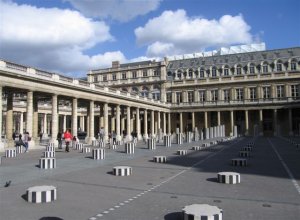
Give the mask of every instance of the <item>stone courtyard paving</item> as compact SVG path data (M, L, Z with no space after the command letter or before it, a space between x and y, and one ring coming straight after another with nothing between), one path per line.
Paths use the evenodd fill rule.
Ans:
M146 149L146 145L139 144L134 155L123 154L124 146L119 146L117 150L106 149L106 159L97 161L90 158L91 154L83 154L73 149L68 153L56 151L57 169L43 170L38 168L38 162L43 150L33 150L26 154L22 154L15 158L3 158L0 167L0 219L7 220L78 220L95 220L106 219L111 220L156 219L173 220L182 219L181 211L184 206L196 203L213 205L223 209L223 219L236 220L251 220L270 219L274 220L293 219L299 219L300 213L300 149L298 149L286 139L277 137L271 138L260 137L254 138L241 138L225 142L201 151L191 151L192 146L198 146L202 142L194 142L179 146L173 144L171 148L166 148L159 143L156 150L151 151ZM57 200L51 203L37 204L27 203L25 195L27 188L40 185L52 185L57 187ZM239 150L250 141L254 141L254 148L247 167L235 167L230 165L230 159L239 157ZM241 173L241 183L233 185L217 183L217 172L230 171ZM133 172L131 176L116 176L112 175L113 166L125 165L132 167ZM152 158L158 155L167 156L167 163L153 163ZM188 154L183 156L175 155L178 149L188 149ZM4 187L5 183L11 179L11 186ZM299 143L300 139L293 139Z

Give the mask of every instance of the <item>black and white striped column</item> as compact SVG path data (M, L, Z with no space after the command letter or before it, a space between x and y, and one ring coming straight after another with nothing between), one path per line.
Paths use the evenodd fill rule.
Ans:
M42 157L45 158L54 158L55 156L55 151L47 151L43 152L43 153Z
M47 146L54 147L55 147L55 144L53 142L49 142Z
M134 154L135 150L135 144L130 142L126 143L125 144L125 153L128 154Z
M75 145L75 149L78 150L80 150L80 152L83 148L83 143L76 143Z
M248 159L240 158L235 158L231 160L232 167L233 166L240 166L244 167L248 165L247 160Z
M250 157L250 152L248 151L240 151L239 154L240 157Z
M204 143L203 142L202 147L209 147L210 145L210 143Z
M99 148L105 148L105 143L103 141L99 141Z
M187 132L186 135L186 142L189 143L192 141L192 132Z
M110 149L117 149L117 145L115 143L111 143L113 144L110 144Z
M153 159L154 162L159 163L166 163L167 159L167 157L165 156L154 156Z
M43 185L45 186L36 186L28 188L26 193L27 195L27 201L31 203L48 203L56 200L57 198L57 191L56 187L52 186L47 186Z
M171 147L171 135L166 135L163 137L164 141L164 146L167 147Z
M181 145L183 142L183 137L182 133L178 133L180 134L176 134L176 138L177 142L175 142L179 145Z
M40 158L39 161L39 165L40 169L52 169L56 168L56 159L54 158Z
M46 151L55 151L55 147L53 146L46 146Z
M91 152L91 148L89 147L83 147L81 151L83 153L90 153Z
M218 144L217 143L217 141L211 141L210 144L210 146Z
M180 155L186 155L188 152L188 150L177 150L177 154Z
M113 168L113 175L118 176L130 176L132 173L132 168L128 166L117 166Z
M218 182L220 183L231 184L235 184L240 183L241 180L240 175L239 173L233 172L219 172L218 175Z
M6 149L5 152L5 157L8 158L12 158L17 156L16 149Z
M100 160L105 159L105 149L99 148L95 148L97 149L93 149L92 152L92 156L94 160Z
M149 139L147 140L148 144L148 149L151 150L155 150L156 148L156 139L154 138Z
M243 147L242 150L243 151L252 151L254 149L251 147L245 146L247 147Z
M200 146L194 146L193 145L192 150L199 151L204 149L204 147Z
M92 145L93 147L97 147L98 145L98 141L96 140L92 140Z
M16 146L16 153L18 154L22 154L24 152L23 147L24 146Z
M217 206L213 206L206 204L191 204L193 205L185 206L182 210L183 216L183 220L192 220L190 219L197 220L203 220L201 219L210 220L222 220L222 216L223 210L218 208Z

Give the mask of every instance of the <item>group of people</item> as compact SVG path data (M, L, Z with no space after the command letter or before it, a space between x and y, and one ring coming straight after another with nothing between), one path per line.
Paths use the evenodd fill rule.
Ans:
M31 137L29 136L29 132L25 132L23 137L21 133L18 135L18 139L17 141L17 136L16 132L13 132L13 133L12 137L15 142L15 146L23 146L25 149L25 153L29 152L28 147L29 149L29 142L31 141Z
M64 139L66 145L65 149L65 152L69 152L69 147L71 142L73 141L77 141L77 140L76 136L72 136L71 132L69 131L71 130L66 130L63 134L59 132L57 135L58 144L58 148L61 149L62 149L62 143Z

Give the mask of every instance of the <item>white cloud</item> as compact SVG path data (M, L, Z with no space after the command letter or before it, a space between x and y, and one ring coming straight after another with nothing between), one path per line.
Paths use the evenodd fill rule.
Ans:
M111 61L116 59L125 60L124 55L119 51L109 52L92 56L85 55L84 51L91 48L100 43L113 40L108 27L104 22L91 20L83 16L78 11L65 10L54 8L39 8L28 5L20 5L7 1L0 1L0 57L20 63L50 70L69 73L73 71L80 72L93 68L97 68L111 65Z
M135 33L138 45L148 45L147 56L158 56L173 55L179 53L189 53L198 52L210 47L217 47L225 45L250 43L254 40L250 32L250 26L246 23L241 15L236 16L226 15L222 16L219 20L210 20L203 18L192 18L187 16L185 10L178 10L176 11L165 11L158 17L156 17L148 21L144 27L139 27L135 29Z
M123 21L123 22L128 21L140 15L144 15L158 8L159 4L160 4L161 0L91 0L87 1L79 0L63 0L70 2L73 6L75 8L80 11L87 16L103 18L110 18L114 20Z

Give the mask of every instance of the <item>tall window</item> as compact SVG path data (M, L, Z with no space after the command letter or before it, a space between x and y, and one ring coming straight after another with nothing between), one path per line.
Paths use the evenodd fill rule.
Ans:
M236 100L241 101L243 100L243 89L242 88L238 88L237 90L236 88Z
M292 61L291 64L291 70L296 70L297 66L297 65L296 61Z
M143 70L143 77L147 77L148 75L147 70Z
M224 91L223 89L224 101L229 101L230 99L230 93L229 89L225 89Z
M159 76L159 71L158 70L154 70L153 72L154 76Z
M263 98L265 99L269 99L270 97L270 87L268 86L264 86L263 88L262 86L263 94Z
M137 72L135 71L133 72L132 73L132 78L137 78Z
M193 70L190 69L188 73L189 78L192 78L193 76Z
M239 75L243 74L242 73L242 71L241 66L237 66L236 70L236 74Z
M166 99L167 103L171 103L172 101L172 94L173 93L170 92L166 93Z
M291 96L294 98L298 98L299 96L299 85L291 85Z
M218 99L218 90L212 90L211 93L211 101L217 101Z
M276 65L277 72L278 71L282 71L282 63L280 62L279 61Z
M268 65L269 64L265 63L263 65L262 71L263 73L267 73L268 71Z
M182 101L182 93L180 92L176 92L176 103L181 103Z
M177 76L177 78L181 79L182 75L182 72L180 71L178 71Z
M95 75L93 81L96 82L98 81L98 77L96 76Z
M217 75L217 71L216 67L213 67L212 70L212 77L216 77Z
M126 79L127 77L126 76L126 72L123 72L122 75L122 79Z
M206 92L205 90L200 90L199 93L199 98L200 102L205 102L206 100L206 96L205 98Z
M190 103L194 102L194 92L192 91L188 91L187 96L188 94L188 102Z
M203 69L201 69L200 72L200 78L204 78L204 74L205 74Z
M112 76L112 80L116 81L114 80L118 79L116 78L116 74L113 74Z
M249 71L250 74L254 74L255 72L255 68L254 64L250 64Z
M250 95L249 93L250 96L249 97L251 101L257 100L256 99L256 88L255 87L251 87L249 90Z
M103 75L103 81L106 82L107 80L107 75Z
M276 88L276 97L279 98L283 98L284 96L284 86L282 85L277 85Z
M229 76L229 69L230 68L226 67L224 69L224 76Z
M155 100L160 100L160 92L153 92L152 94L152 98Z

